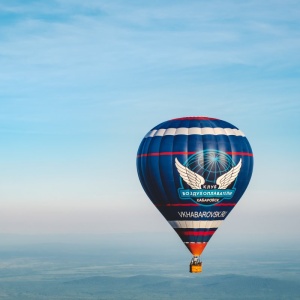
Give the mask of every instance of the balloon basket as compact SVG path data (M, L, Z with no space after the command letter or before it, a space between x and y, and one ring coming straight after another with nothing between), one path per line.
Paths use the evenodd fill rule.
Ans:
M190 265L190 273L198 273L202 272L202 263L199 259L198 257L193 257L191 262Z

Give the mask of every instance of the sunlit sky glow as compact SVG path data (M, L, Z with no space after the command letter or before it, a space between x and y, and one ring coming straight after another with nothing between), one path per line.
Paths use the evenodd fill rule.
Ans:
M255 156L255 167L253 177L247 192L224 226L249 233L293 235L299 227L298 212L300 208L298 191L300 107L300 2L291 0L283 1L150 1L79 1L75 0L31 1L2 1L0 8L0 130L1 137L0 158L0 233L87 233L168 231L169 227L147 198L138 181L135 163L137 149L143 136L158 123L176 117L201 115L224 119L241 129L249 139Z

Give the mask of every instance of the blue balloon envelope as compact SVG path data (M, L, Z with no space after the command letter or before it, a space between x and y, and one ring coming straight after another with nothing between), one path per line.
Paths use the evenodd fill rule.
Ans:
M228 122L214 118L202 117L184 117L164 122L151 129L141 142L137 155L137 170L140 181L149 198L174 229L187 247L194 256L200 256L211 237L236 205L248 186L253 171L253 154L249 143L243 132Z

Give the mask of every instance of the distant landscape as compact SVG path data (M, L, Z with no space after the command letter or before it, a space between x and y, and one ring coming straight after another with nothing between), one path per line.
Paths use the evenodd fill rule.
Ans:
M250 250L248 245L220 253L218 244L208 250L204 258L203 274L189 274L188 267L190 256L186 249L179 246L177 237L169 240L170 249L166 249L161 243L144 244L144 248L130 243L121 248L116 247L117 242L113 239L105 244L82 240L76 243L69 240L61 241L32 241L20 240L14 243L4 241L0 249L0 299L131 299L284 299L299 299L300 291L300 269L299 248L293 246L288 250L263 247ZM168 239L168 236L161 235L158 239Z
M116 277L104 276L88 277L83 279L66 281L49 281L37 280L22 281L18 280L1 282L1 299L179 299L177 300L186 298L191 299L299 299L299 284L289 281L257 277L244 276L240 275L221 275L202 278L182 278L158 276L137 275L128 277Z

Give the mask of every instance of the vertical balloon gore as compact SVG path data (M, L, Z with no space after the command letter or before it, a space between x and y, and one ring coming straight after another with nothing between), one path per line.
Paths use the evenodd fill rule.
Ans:
M137 170L140 181L149 198L173 228L192 254L196 257L200 256L210 239L237 203L247 188L252 174L253 166L253 154L249 143L243 132L228 122L214 118L204 117L184 117L164 122L156 126L149 131L141 142L137 155Z

